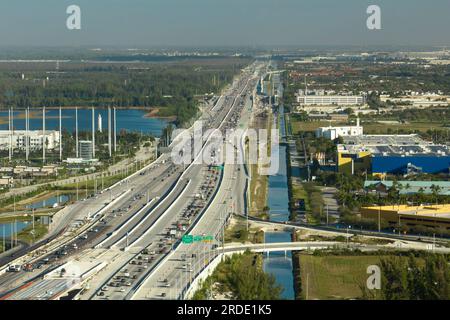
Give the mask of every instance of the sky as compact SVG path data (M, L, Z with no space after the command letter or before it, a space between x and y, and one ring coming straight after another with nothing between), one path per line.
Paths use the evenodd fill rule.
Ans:
M445 0L300 0L32 0L0 0L0 46L117 46L140 47L165 46L274 46L282 46L355 45L359 46L404 45L450 46L450 1ZM382 30L368 30L366 26L367 15L366 10L371 3L381 7ZM68 30L66 26L66 7L74 4L81 8L81 30Z

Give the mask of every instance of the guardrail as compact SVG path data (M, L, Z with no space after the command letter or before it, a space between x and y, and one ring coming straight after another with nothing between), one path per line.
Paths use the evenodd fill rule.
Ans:
M126 247L125 247L124 251L128 251L128 249L134 246L141 241L153 230L156 225L156 222L149 228L140 236L134 241ZM192 180L189 180L188 182L183 188L180 194L177 199L173 202L171 204L166 210L168 212L178 203L190 184L192 183ZM157 208L153 209L156 210L156 209Z

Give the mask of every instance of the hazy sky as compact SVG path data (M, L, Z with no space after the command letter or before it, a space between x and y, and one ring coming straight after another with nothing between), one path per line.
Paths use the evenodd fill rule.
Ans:
M97 45L144 46L176 45L180 46L293 45L297 46L310 45L450 45L450 1L445 0L244 0L44 0L0 0L0 45L52 46L81 45L93 46ZM382 31L369 31L366 27L366 9L369 4L378 4L382 10ZM66 7L72 4L80 5L82 14L82 31L69 31L66 27Z

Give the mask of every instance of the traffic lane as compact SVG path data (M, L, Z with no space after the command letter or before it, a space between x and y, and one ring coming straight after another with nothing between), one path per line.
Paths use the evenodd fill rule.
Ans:
M177 222L181 220L181 214L183 206L186 206L186 202L193 197L190 195L186 197L186 201L182 201L180 205L171 209L171 211L178 213L175 216L167 214L157 221L152 232L146 235L147 242L144 246L148 244L148 241L153 241L150 244L150 248L155 248L154 253L161 259L165 257L168 253L166 249L172 246L174 242L172 241L179 241L181 234L178 239L179 240L173 239L170 243L167 239L167 234L161 233L161 230L168 231L172 227L177 225ZM134 275L128 287L133 286L144 278L149 273L138 266L134 268L130 266L132 270L137 272L138 274ZM120 288L118 292L111 296L103 294L101 295L113 299L122 299L131 294L126 288ZM206 170L200 166L197 166L197 170L203 170L206 172L211 174L211 170ZM194 182L192 190L198 190L199 184L195 184ZM203 182L201 178L198 182ZM134 263L131 260L131 265ZM195 176L199 178L199 175ZM156 242L158 245L156 248ZM148 270L152 270L152 266L151 268Z
M213 202L199 221L194 228L192 232L202 229L200 227L205 221L208 227L204 230L216 234L220 231L221 221L217 222L217 215L212 214L208 214L208 211L214 211L219 212L220 208L215 209L223 203L227 206L226 202L229 194L227 190L228 188L231 192L234 178L233 175L238 173L236 166L230 166L226 165L224 180L219 190L217 200L215 198ZM162 277L168 276L174 282L179 276L179 272L173 262L166 262L164 268L157 270L164 270ZM156 286L155 281L157 282L161 275L155 272L149 279L148 283L143 285L150 288ZM182 250L180 245L176 250L174 256L178 255L178 251ZM186 264L182 265L178 267L182 269L187 268ZM191 254L197 255L191 250L185 250ZM159 298L163 297L164 292L162 292ZM183 261L181 255L179 260ZM197 260L192 263L199 263ZM242 171L239 176L242 177Z
M71 242L67 245L63 246L60 250L56 250L50 253L45 256L40 260L36 261L36 265L39 267L45 264L46 265L49 263L57 262L64 256L70 257L78 248L87 247L90 245L85 243L86 238L81 237ZM17 280L20 276L20 274L15 274L10 281L8 278L11 278L11 274L6 274L1 277L2 284L7 284L17 282ZM91 233L95 229L95 233L99 235L106 232L110 226L98 225L97 227L90 230ZM92 203L88 205L86 204L79 206L75 206L74 210L78 209L79 210L83 208L91 208ZM129 199L124 199L116 205L118 208L122 206L129 202ZM161 174L165 174L168 170L164 170ZM88 237L91 241L92 238ZM101 242L101 239L97 240ZM35 246L39 248L39 245ZM99 237L94 237L94 239L97 238Z
M129 243L132 244L144 235L147 231L166 211L180 196L184 191L186 186L189 182L189 180L185 180L179 184L160 204L157 209L152 210L144 217L143 224L134 230L128 235Z
M139 213L136 213L143 208L142 202L136 206L138 210L134 213L137 214L131 223L125 228L124 228L117 233L110 237L110 239L101 246L104 247L109 247L115 244L119 241L130 232L134 229L141 223L147 219L152 215L152 211L163 202L167 198L162 198L156 202L149 208ZM164 192L166 195L172 187L175 182L179 177L179 173L178 175L174 175L165 180L166 182ZM155 197L160 193L154 192L151 198ZM124 219L124 221L130 219L130 217L126 218L128 219ZM117 230L121 227L119 226L116 230ZM107 236L104 238L106 239L109 237ZM146 200L145 202L144 206L146 204Z
M148 282L142 285L148 287L156 286L155 282L156 283L162 278L166 278L173 282L174 276L180 272L176 269L185 269L188 267L182 263L185 259L181 257L179 252L185 252L194 253L188 250L184 249L185 245L181 244L176 248L176 252L174 254L175 259L171 259L165 262L164 267L160 268L157 273L151 275ZM214 225L216 217L214 214L211 219L200 220L210 225ZM214 210L215 208L214 206L210 206L205 210ZM218 200L214 199L213 201L218 201L220 204L223 200L223 198L219 198ZM191 234L196 234L195 227ZM179 263L175 262L177 261L182 261Z
M211 228L207 228L212 232L218 232L220 229L220 222L217 226ZM175 269L170 275L170 277L175 278L177 278L178 273ZM223 199L225 201L227 193L225 191L224 193L225 195ZM206 225L213 226L214 224L210 222ZM207 217L208 215L206 214L202 217ZM216 217L212 217L212 219L217 219ZM165 271L163 272L167 272L166 270L168 269L164 268ZM201 222L202 221L199 221L199 225ZM176 248L178 249L176 250L182 250L180 249ZM153 280L153 284L154 286L154 282ZM228 187L230 186L225 186ZM211 207L213 207L212 205ZM184 265L183 267L185 267ZM153 275L152 277L154 277ZM170 267L169 268L170 270Z

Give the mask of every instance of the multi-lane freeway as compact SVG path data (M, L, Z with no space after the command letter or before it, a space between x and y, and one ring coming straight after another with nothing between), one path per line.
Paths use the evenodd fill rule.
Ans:
M188 165L175 165L168 151L150 165L112 187L64 209L65 213L61 223L65 228L11 264L32 265L29 272L6 273L0 276L0 286L4 299L56 299L73 289L83 289L80 298L123 299L139 297L137 293L145 290L161 269L173 270L167 260L185 250L179 241L185 233L211 234L218 243L227 216L232 210L244 212L246 176L242 165L226 165L222 168L194 161ZM251 105L251 96L261 75L265 70L263 63L256 63L245 69L242 73L215 103L206 107L203 114L202 130L213 129L227 130L246 123ZM207 149L212 158L221 150L210 149L215 135L210 134L203 138L201 152L193 155L191 160L198 160ZM75 264L80 273L70 275L71 282L67 280L66 268ZM171 146L182 142L176 137ZM170 279L178 277L177 273L172 273ZM163 285L170 285L168 279ZM208 243L211 247L217 243ZM187 252L198 246L192 246ZM184 282L179 288L185 287Z

